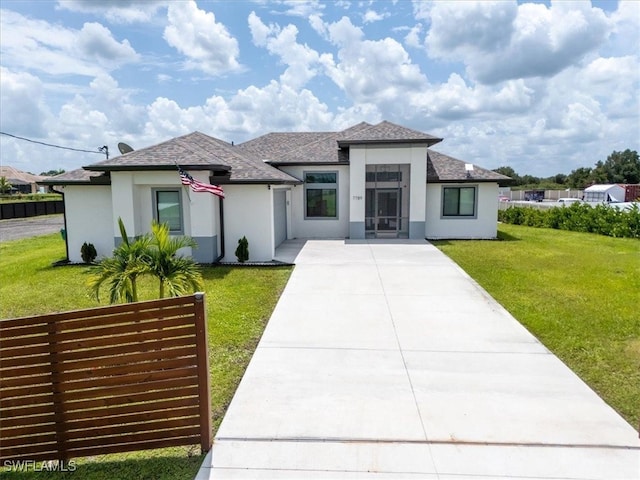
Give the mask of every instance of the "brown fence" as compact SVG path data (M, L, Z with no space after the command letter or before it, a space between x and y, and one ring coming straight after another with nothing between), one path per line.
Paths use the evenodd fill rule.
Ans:
M203 451L209 450L212 443L208 361L204 293L189 296L17 319L0 320L0 460L65 460L76 457L199 443Z

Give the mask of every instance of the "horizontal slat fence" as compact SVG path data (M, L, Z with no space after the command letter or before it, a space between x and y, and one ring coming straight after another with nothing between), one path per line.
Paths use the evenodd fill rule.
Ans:
M66 460L75 457L184 445L200 444L203 452L209 450L212 444L205 304L204 293L195 295L25 318L0 320L0 460Z
M63 200L52 200L50 201L9 202L0 204L0 219L5 219L20 218L44 215L59 214L64 213L64 204Z

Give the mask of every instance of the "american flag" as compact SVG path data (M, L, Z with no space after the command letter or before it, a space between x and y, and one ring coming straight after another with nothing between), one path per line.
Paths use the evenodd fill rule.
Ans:
M223 190L220 186L204 183L194 179L193 177L179 167L178 168L182 184L188 186L195 192L206 192L211 193L220 197L220 198L224 198L224 194Z

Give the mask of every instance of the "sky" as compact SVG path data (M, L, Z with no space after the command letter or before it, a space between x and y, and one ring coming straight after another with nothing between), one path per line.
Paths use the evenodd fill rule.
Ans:
M62 150L0 134L0 163L36 174L53 169L73 170L106 158L97 148L107 145L111 158L117 156L120 141L137 150L196 130L235 144L275 131L337 131L363 121L374 123L386 120L443 138L434 150L490 169L508 165L521 175L549 176L604 161L613 150L640 150L640 1L452 1L289 1L95 0L0 1L0 131L27 139L91 152Z

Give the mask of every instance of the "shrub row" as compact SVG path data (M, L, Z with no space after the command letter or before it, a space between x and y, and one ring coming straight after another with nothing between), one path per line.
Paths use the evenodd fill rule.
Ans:
M570 206L554 207L547 209L540 209L518 206L512 206L505 210L499 211L498 220L505 223L582 232L594 233L614 237L640 238L640 209L636 203L628 211L604 204L595 206L584 203L575 203Z

